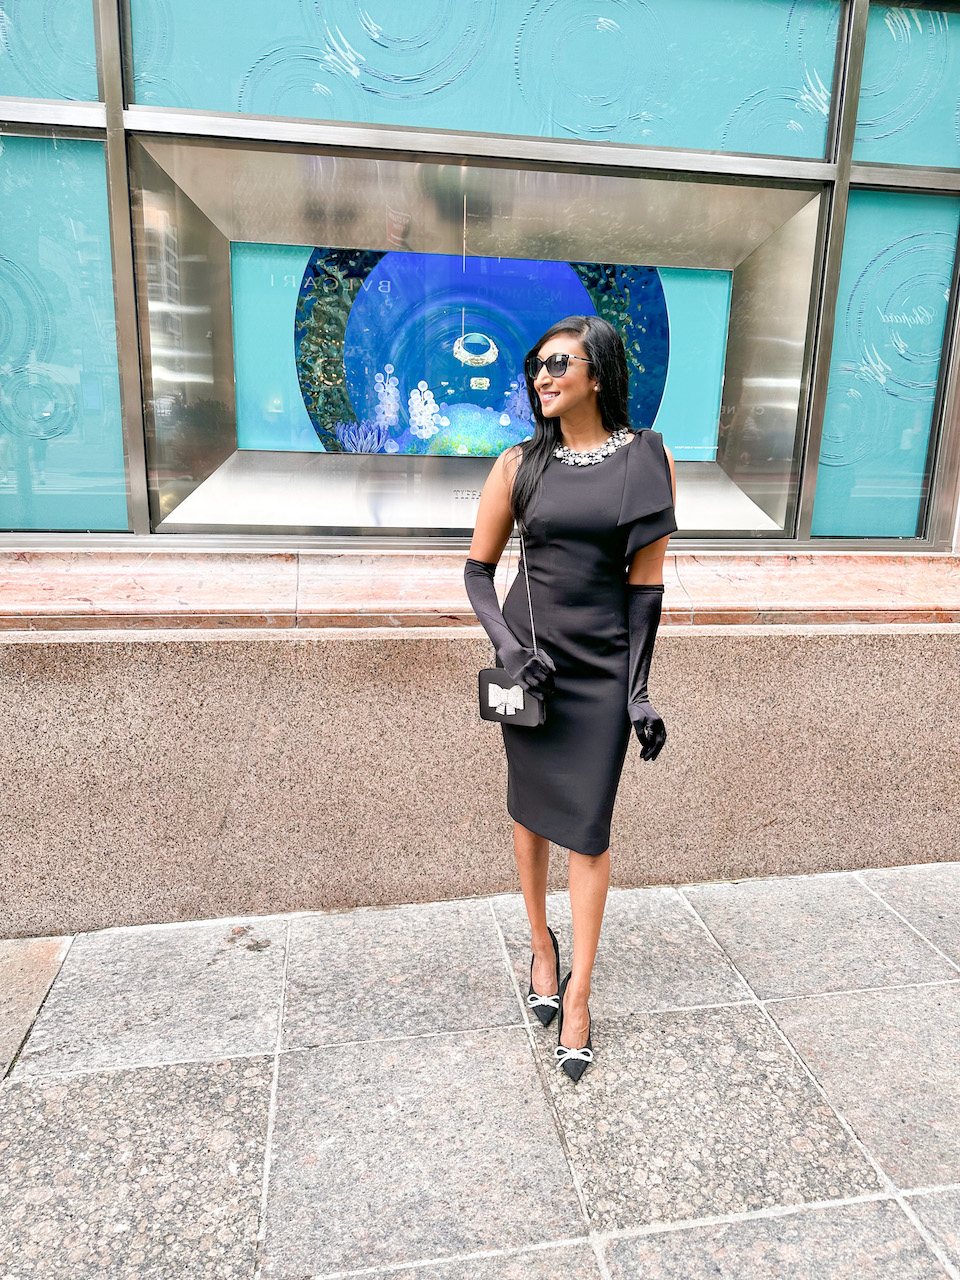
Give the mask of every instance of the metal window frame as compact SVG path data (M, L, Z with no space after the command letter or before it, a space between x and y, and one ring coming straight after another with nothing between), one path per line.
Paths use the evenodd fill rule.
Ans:
M805 385L797 452L799 480L792 532L775 537L677 536L684 549L762 552L859 551L950 551L960 500L960 251L954 264L928 453L929 485L920 535L909 538L810 537L849 191L861 187L936 194L960 193L960 169L856 162L852 156L870 0L842 0L825 154L822 160L382 126L147 107L132 104L133 71L128 4L123 0L89 0L94 6L99 103L0 98L0 133L97 139L105 145L129 526L128 533L0 533L0 546L131 548L151 544L186 550L374 547L464 549L465 537L355 536L232 534L156 534L150 524L140 342L134 271L128 143L131 134L174 134L208 140L255 141L424 158L622 174L654 172L667 176L821 183L825 191L814 285L817 300L808 343L809 376ZM959 0L902 0L903 7L960 11Z

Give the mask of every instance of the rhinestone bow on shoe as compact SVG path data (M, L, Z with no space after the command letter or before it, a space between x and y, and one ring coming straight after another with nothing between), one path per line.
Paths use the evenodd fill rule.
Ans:
M531 954L530 984L527 999L527 1004L534 1012L537 1018L543 1026L548 1026L558 1012L560 996L558 992L551 995L540 995L534 991L532 979L534 956ZM555 934L548 926L548 930L554 950L558 985L559 981L560 967L559 946Z
M575 1083L579 1081L589 1063L593 1061L594 1056L592 1046L592 1020L588 1012L588 1029L586 1045L581 1048L573 1048L562 1045L560 1041L563 1028L563 996L572 973L567 973L560 986L559 1001L558 1042L554 1052L558 1065Z

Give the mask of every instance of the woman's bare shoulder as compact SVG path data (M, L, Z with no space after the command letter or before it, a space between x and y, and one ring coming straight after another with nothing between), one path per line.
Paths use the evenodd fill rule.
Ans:
M521 444L514 444L507 447L499 454L495 464L507 486L511 486L522 461L523 452Z

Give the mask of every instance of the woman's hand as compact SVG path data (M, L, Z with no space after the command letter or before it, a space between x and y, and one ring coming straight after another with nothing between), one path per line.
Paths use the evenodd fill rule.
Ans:
M641 759L655 760L666 740L666 730L662 719L653 707L647 700L636 704L628 704L628 713L641 746Z
M541 647L536 650L517 644L500 651L498 655L511 679L522 688L538 698L548 695L554 691L555 663Z

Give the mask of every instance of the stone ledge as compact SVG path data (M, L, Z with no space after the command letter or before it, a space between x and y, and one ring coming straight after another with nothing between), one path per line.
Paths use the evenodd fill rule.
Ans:
M28 936L126 924L421 901L516 890L501 729L478 716L476 672L491 652L480 627L0 632L0 763L3 931ZM614 883L622 887L836 870L955 857L960 846L960 684L960 625L666 626L656 646L654 699L669 732L657 762L642 761L636 741L630 741L611 834ZM551 860L551 890L565 887L567 861L562 849Z
M472 627L477 625L463 586L464 552L395 550L239 552L210 551L56 551L17 549L0 551L0 630L157 629L263 629ZM669 553L664 564L663 626L960 623L960 556L944 553L909 554L812 552L746 555L721 552ZM502 560L497 585L502 599L507 580Z

